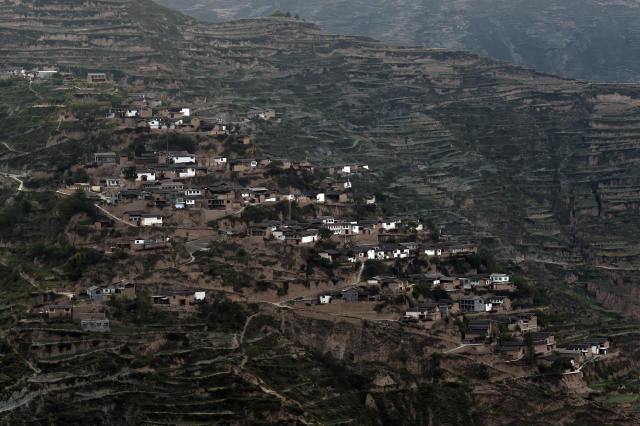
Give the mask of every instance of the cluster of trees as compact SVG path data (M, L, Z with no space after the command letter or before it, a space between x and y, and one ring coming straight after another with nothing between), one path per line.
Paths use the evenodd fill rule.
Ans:
M19 253L24 259L31 262L36 261L53 267L57 267L63 264L63 269L69 280L78 280L90 266L98 264L104 261L105 257L103 253L91 248L79 248L66 242L58 243L47 243L40 241L28 246Z
M176 318L168 312L164 311L153 306L150 295L148 291L137 291L136 297L132 299L125 297L112 298L108 302L113 309L112 317L124 323L144 325L160 323L169 325L176 322Z
M76 191L75 193L67 197L61 197L57 205L57 209L63 222L66 224L75 214L86 213L91 219L95 220L98 215L97 210L91 201L83 191Z
M302 221L305 217L312 216L316 214L315 206L311 204L300 208L296 203L290 203L286 201L281 201L268 207L262 206L247 206L241 214L240 219L243 222L247 224L254 223L258 223L270 220L274 220L287 219L290 215L293 220L298 220Z
M312 173L305 170L283 169L281 161L273 161L267 168L265 176L275 178L278 186L284 188L291 187L303 190L311 190L317 187L318 183L327 176L326 174L320 171L315 171Z
M0 234L3 235L12 231L13 227L19 222L23 220L25 216L32 211L32 205L25 199L21 199L5 205L0 211Z
M241 303L232 301L221 296L219 296L207 304L200 305L198 311L198 317L202 320L212 329L218 331L224 331L233 332L242 330L246 321L248 314Z

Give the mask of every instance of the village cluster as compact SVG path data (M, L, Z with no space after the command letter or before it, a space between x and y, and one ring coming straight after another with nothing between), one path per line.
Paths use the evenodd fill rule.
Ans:
M119 297L125 297L132 300L136 298L136 284L127 280L122 280L110 285L98 286L91 286L74 295L75 303L49 304L43 307L42 314L51 319L64 320L72 320L80 323L82 329L88 331L107 332L111 330L109 320L106 316L106 303ZM199 304L207 303L206 292L192 289L187 290L165 291L150 296L152 305L171 310L192 310Z
M333 303L352 303L382 300L389 295L408 294L416 283L427 283L431 289L439 289L446 293L446 297L433 302L418 303L406 310L401 320L407 323L425 323L429 326L437 321L448 319L463 319L464 330L460 332L461 346L483 346L514 360L523 359L528 348L524 335L530 332L534 354L543 362L551 363L557 360L567 360L574 370L582 363L607 354L610 346L610 340L605 337L593 337L581 342L557 346L553 334L540 331L536 313L512 311L510 294L517 289L508 275L499 273L467 276L446 276L432 273L414 275L404 278L392 276L376 276L361 283L338 290L323 292L316 298L299 299L295 302L322 305ZM436 256L462 256L475 252L477 248L467 245L445 244L423 245L420 250L430 254L436 249ZM366 257L366 250L356 248L357 257ZM333 252L324 251L321 256L331 256ZM380 259L393 259L393 257L380 257ZM410 250L407 254L418 254Z
M190 106L163 107L162 102L146 94L132 95L128 108L110 109L105 119L118 120L124 127L141 128L153 135L167 134L171 131L185 135L217 138L220 146L213 150L171 151L145 145L145 151L135 155L112 152L95 152L86 166L91 176L91 182L75 183L62 191L82 190L100 199L109 218L97 221L96 227L113 227L116 220L138 227L147 227L151 231L118 245L137 251L167 249L171 236L157 229L168 225L184 225L187 212L192 225L208 224L230 216L238 216L251 207L267 207L282 203L301 209L311 205L313 214L302 218L281 217L276 220L253 220L241 229L231 225L217 230L227 235L293 245L314 245L330 237L335 243L331 249L320 244L316 254L330 265L343 266L374 261L388 263L412 261L418 259L433 261L461 258L478 253L477 245L427 239L424 221L414 217L380 217L376 215L376 195L364 194L355 202L351 183L354 177L375 173L365 164L345 164L320 167L307 162L261 156L237 159L225 154L223 144L250 145L250 138L237 133L230 124L217 119L206 120L195 116ZM553 334L539 330L536 313L512 311L511 296L517 289L509 275L502 273L447 276L433 271L403 277L384 275L374 276L356 284L321 292L315 296L297 298L289 303L308 306L379 301L410 294L417 283L442 296L433 302L420 302L406 310L400 319L410 327L452 319L461 322L460 345L488 347L514 360L521 359L530 348L545 362L567 359L574 368L585 361L607 354L610 344L608 338L592 338L580 343L557 347ZM110 329L102 304L107 300L122 295L135 296L135 285L127 280L110 286L88 288L76 297L87 302L77 305L48 305L43 312L50 317L67 317L79 320L84 330L103 331ZM204 291L188 290L151 295L153 305L164 308L188 309L206 301ZM272 182L264 177L274 170L301 175L322 171L322 179L314 184L313 190L298 188L293 185L274 187L253 182ZM275 111L268 109L250 110L247 117L251 120L276 120ZM370 208L371 217L350 218L356 204ZM105 74L89 74L87 83L96 84L108 81ZM198 177L208 177L207 184L197 184ZM240 185L243 179L251 184Z

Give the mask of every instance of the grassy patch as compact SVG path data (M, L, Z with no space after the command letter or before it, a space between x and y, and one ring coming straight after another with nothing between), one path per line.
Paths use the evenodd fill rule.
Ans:
M640 395L636 394L619 394L617 395L609 395L605 401L605 402L610 403L615 403L619 404L624 403L628 403L635 402L640 396Z

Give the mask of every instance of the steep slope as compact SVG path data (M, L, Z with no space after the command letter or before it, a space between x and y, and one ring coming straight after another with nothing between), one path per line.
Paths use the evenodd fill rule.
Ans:
M491 365L481 358L462 354L442 354L443 343L440 339L405 330L400 325L308 318L291 311L266 307L246 320L245 334L213 330L191 318L188 325L119 327L109 334L97 335L62 327L58 324L33 324L15 327L10 336L11 345L2 347L4 359L25 369L25 381L0 393L0 421L5 424L49 423L114 425L161 424L330 424L467 425L512 424L515 414L526 424L569 424L574 419L582 419L591 424L632 424L636 417L594 404L570 389L570 380L550 377L525 377L505 381L504 372L513 367L501 360Z
M300 0L160 0L160 3L200 18L215 21L265 16L277 8L317 23L324 29L333 33L363 35L393 43L407 45L419 45L468 51L525 66L570 77L601 81L635 82L640 77L640 58L637 53L640 41L638 19L640 12L637 3L632 1L564 0L545 1L467 0L456 1L432 0L389 1L385 0L330 0L319 3Z
M367 190L385 190L395 197L400 210L438 217L446 230L481 240L510 258L563 265L578 271L591 266L619 271L637 268L640 262L638 241L640 196L637 164L640 160L640 89L634 86L596 85L553 77L468 54L439 50L393 47L369 39L328 35L310 23L276 18L205 24L147 2L96 1L85 3L60 0L52 2L5 1L0 4L1 67L29 64L55 65L77 71L102 70L137 89L163 91L196 104L203 114L231 111L243 115L252 106L274 105L283 121L260 126L254 131L259 145L269 152L329 163L351 159L367 162L381 172L383 187L360 183ZM624 278L608 276L596 280L623 282Z

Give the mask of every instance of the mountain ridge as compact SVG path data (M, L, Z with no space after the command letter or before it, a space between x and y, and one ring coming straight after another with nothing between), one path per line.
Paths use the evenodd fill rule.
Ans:
M276 9L287 11L317 23L324 29L332 33L365 35L391 43L471 51L478 54L569 77L612 82L631 82L640 80L640 60L629 52L637 51L639 29L636 23L640 10L634 2L567 1L467 1L447 2L440 0L417 0L394 2L378 0L358 1L334 0L318 5L298 0L246 0L242 1L208 0L160 0L161 3L196 17L216 22L240 18L264 16Z

